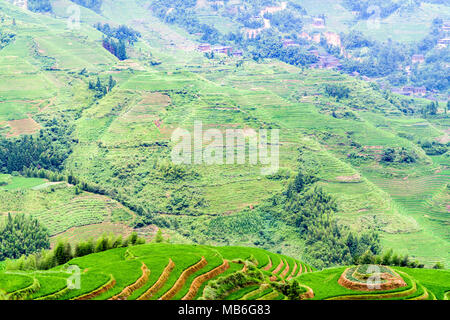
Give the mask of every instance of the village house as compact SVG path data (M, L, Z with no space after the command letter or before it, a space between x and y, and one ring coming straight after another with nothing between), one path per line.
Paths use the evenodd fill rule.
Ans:
M231 54L233 50L234 49L230 46L219 46L221 47L216 47L212 50L216 53Z
M425 96L427 93L427 91L425 87L423 86L419 87L415 87L414 90L414 94L421 96Z
M323 55L319 56L319 62L316 63L313 67L321 69L329 69L340 68L341 66L340 60L337 58L331 55L327 54L328 55Z
M442 29L443 31L448 32L450 31L450 21L445 21L443 24Z
M313 27L318 28L324 28L325 26L325 20L321 18L314 18L313 21Z
M450 38L446 38L438 40L438 48L446 48L450 43Z
M293 40L291 39L285 39L283 40L282 41L283 47L296 47L301 46Z
M209 44L201 44L198 46L198 50L201 52L210 52L211 50L211 45Z
M416 54L412 56L412 63L422 63L426 60L425 59L424 55L420 54Z
M233 56L240 57L244 56L243 55L243 51L239 50L233 51Z
M308 52L316 56L317 57L319 57L320 53L319 54L319 50L309 50Z
M28 0L15 0L13 3L17 6L22 8L24 9L28 9Z
M309 34L303 31L299 36L299 38L309 40L313 39L309 36Z
M423 87L421 87L406 86L402 88L401 94L406 96L417 95L421 96L425 96L427 92L426 88L422 86Z
M391 91L392 93L397 94L403 94L403 90L398 88L392 88ZM386 88L382 87L383 90Z

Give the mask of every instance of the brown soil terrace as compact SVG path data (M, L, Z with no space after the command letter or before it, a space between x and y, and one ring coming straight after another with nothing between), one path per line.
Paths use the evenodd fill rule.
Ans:
M208 264L207 260L203 257L202 256L201 260L192 266L183 271L183 272L178 279L172 288L163 295L160 299L161 300L169 300L173 298L183 287L186 281L189 277L189 276L193 274L204 267Z
M111 278L106 284L99 288L89 293L76 298L73 300L89 300L94 298L109 290L115 286L116 282L116 281L111 274Z
M294 267L291 273L287 279L287 280L291 280L296 273L298 266L296 262L294 265Z
M354 295L350 295L338 296L325 299L328 300L368 300L375 299L379 300L384 299L388 299L404 297L408 296L412 294L417 291L417 286L416 282L413 281L412 287L410 289L398 292L379 294L368 294Z
M300 295L299 298L301 300L311 299L314 298L314 293L312 289L312 288L309 287L304 285L301 285L302 287L307 288L307 292Z
M5 136L10 137L15 137L24 134L33 134L37 132L40 128L40 126L35 120L30 117L24 119L8 121L8 124L10 128L10 132Z
M284 260L283 262L282 258L279 264L276 268L272 273L273 274L278 274L284 265Z
M371 288L369 283L361 282L357 282L347 279L346 276L347 272L352 268L347 268L342 274L338 281L339 284L344 287L352 290L361 291L383 291L396 289L402 287L407 286L404 280L397 274L394 276L388 273L382 273L379 275L381 280L385 280L385 282L379 283L377 288Z
M340 182L359 182L361 181L361 177L360 174L357 173L351 176L340 176L336 177L336 180Z
M154 285L150 288L143 294L139 297L138 296L137 300L148 300L163 287L170 275L175 266L174 262L170 259L169 258L169 262Z
M223 264L216 268L210 271L195 278L191 285L189 290L188 293L180 300L193 300L197 294L202 284L211 279L226 271L230 266L228 260L224 260Z
M297 276L301 274L302 274L303 270L303 267L301 263L299 265L299 270L297 274Z
M267 258L269 258L269 262L263 269L263 270L268 271L272 268L272 261L270 257Z
M142 272L142 276L134 283L132 285L128 286L121 291L118 295L116 295L110 299L108 300L126 300L132 293L140 288L148 281L150 273L150 271L144 263L143 263L141 268Z
M285 278L289 271L290 267L288 263L287 262L286 260L286 266L285 268L280 275L282 278Z

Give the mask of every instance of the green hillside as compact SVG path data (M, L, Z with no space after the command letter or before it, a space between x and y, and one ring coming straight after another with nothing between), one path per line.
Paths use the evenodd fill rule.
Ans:
M410 7L406 1L389 1L379 28L369 28L364 13L356 14L347 1L270 1L246 1L241 9L235 1L225 1L224 5L210 1L181 1L102 0L100 8L86 8L68 0L52 0L50 12L33 12L0 0L0 232L11 217L32 216L46 231L53 249L61 239L73 245L108 233L127 237L135 233L148 240L157 239L161 232L169 242L123 247L78 257L49 270L3 270L14 261L0 261L0 299L91 299L95 300L218 299L230 300L333 299L448 299L450 272L444 269L450 266L450 173L448 97L447 49L432 47L445 31L433 31L437 19L450 19L449 6L435 1L417 1ZM268 139L278 128L279 146L279 167L272 175L261 174L268 164L207 164L174 164L171 157L176 144L171 137L177 128L193 133L195 123L224 136L227 130L240 129L249 136L252 130L268 130ZM440 88L427 87L427 96L404 96L389 89L395 82L397 87L432 83L435 77L442 81ZM345 72L330 68L314 68L313 49L340 57ZM344 43L341 49L311 40L300 41L301 32L337 36ZM379 268L385 290L367 291L361 283L371 276L370 268ZM66 266L75 265L81 269L81 289L68 290ZM243 54L202 53L197 48L202 42L214 46L229 45ZM431 36L424 63L412 67L411 55ZM355 60L374 74L368 78L363 74L347 72ZM70 27L68 7L80 11L80 27ZM250 39L239 36L244 30L262 28L260 38ZM0 249L16 245L5 229L4 236L0 233ZM392 267L382 266L382 256L393 249ZM376 70L395 60L390 74L376 75ZM365 37L374 43L352 48L352 34L364 44ZM326 27L318 29L311 24L317 17L325 17ZM283 39L299 41L299 47L285 48ZM210 143L205 143L199 151L206 152Z
M450 288L449 284L450 276L449 271L400 268L391 269L379 266L383 272L389 272L404 279L404 286L390 290L377 290L370 292L349 289L337 283L346 268L334 268L318 271L295 259L255 248L195 246L167 244L160 243L143 245L106 251L71 260L67 265L46 271L4 271L0 273L0 287L12 299L16 298L42 300L68 299L83 300L156 300L231 299L235 300L326 299L370 299L442 300ZM67 289L66 280L72 271L66 271L67 266L77 266L80 271L80 289ZM293 281L298 281L299 285L295 291L288 291ZM361 265L357 270L364 271Z
M6 199L18 199L4 204L0 209L3 214L11 211L35 214L54 236L73 228L88 237L90 224L112 228L109 224L117 222L122 233L127 235L129 228L151 224L164 228L177 240L205 244L259 245L266 249L301 257L304 249L303 241L294 228L275 218L267 219L259 208L267 199L282 192L298 169L297 150L301 149L307 167L318 172L318 184L337 199L339 222L356 231L364 230L369 222L381 232L382 245L431 265L439 261L449 264L446 208L448 172L448 156L427 156L420 143L444 136L449 118L424 118L404 114L400 109L404 101L412 109L419 110L427 101L390 95L372 84L328 70L311 70L292 66L273 60L258 63L247 59L236 68L237 58L223 56L209 59L185 45L196 42L176 27L170 28L171 54L167 55L167 38L156 37L155 28L168 28L152 16L132 21L121 13L120 22L129 23L143 34L141 40L129 49L130 59L121 62L101 47L101 33L88 25L99 20L98 14L83 8L82 28L75 32L67 29L64 19L38 15L1 2L7 29L16 34L16 39L0 51L0 58L6 71L1 74L11 80L2 82L3 133L13 138L22 132L23 124L15 131L15 119L38 124L30 133L49 127L49 120L56 118L69 123L72 129L70 151L63 165L63 173L70 173L86 183L101 186L103 198L88 194L75 195L75 188L58 186L41 190L11 190L1 194ZM288 174L282 179L269 179L260 175L261 165L198 165L181 169L182 178L179 182L165 172L171 149L170 136L176 127L191 129L195 120L201 120L204 126L218 126L222 132L230 128L280 128L280 169ZM414 163L387 163L379 160L387 148L403 148L416 157ZM105 84L111 75L118 84L103 97L97 98L87 83L98 78ZM336 83L350 88L350 95L342 100L325 94L325 88ZM104 2L103 22L115 19L117 3ZM260 235L253 235L254 226L248 224L249 215L263 222ZM59 15L58 2L54 2L55 14ZM160 60L163 64L151 65L150 61ZM77 212L69 218L65 218L66 212ZM114 201L118 201L127 208L122 210ZM116 209L124 211L114 219ZM281 237L275 230L283 230Z

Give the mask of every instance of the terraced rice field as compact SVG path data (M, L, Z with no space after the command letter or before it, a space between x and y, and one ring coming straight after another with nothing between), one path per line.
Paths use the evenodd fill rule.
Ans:
M9 213L20 213L31 214L47 227L51 236L69 238L70 242L75 242L108 232L116 232L123 235L131 234L131 228L127 226L134 219L134 213L117 202L107 197L84 192L80 194L75 194L75 188L68 186L64 183L56 184L46 184L46 180L34 178L13 177L11 183L5 186L16 189L4 190L0 186L0 215L5 215Z
M186 300L201 299L205 288L209 282L238 272L245 273L250 261L263 272L265 280L258 282L251 282L234 288L223 295L224 300L277 300L286 298L273 284L287 283L291 278L299 282L301 295L297 299L364 300L368 299L409 300L429 300L444 299L450 290L450 272L446 270L412 269L397 267L391 269L379 266L380 273L397 277L404 281L402 286L384 290L382 289L360 291L346 287L338 280L345 275L351 281L360 281L370 276L369 266L331 268L321 271L317 271L301 262L292 258L268 252L257 248L200 246L157 243L132 247L120 248L73 259L67 265L58 267L48 271L20 272L0 271L0 289L9 295L10 299L34 299L117 300ZM73 275L66 267L77 266L80 271L80 289L71 289L67 287L67 279Z
M67 266L61 266L49 271L35 272L20 272L20 275L7 272L0 273L0 289L13 296L27 289L27 298L32 299L122 300L187 300L198 299L202 297L204 289L208 282L236 272L245 272L247 265L245 261L253 261L262 271L264 266L270 266L272 260L279 261L278 266L271 271L264 271L268 282L237 288L225 295L225 299L235 299L239 298L253 300L265 297L274 290L269 283L283 281L292 273L291 269L296 265L306 266L301 262L291 258L275 254L259 249L236 247L217 247L163 244L149 244L139 246L115 249L71 260ZM65 270L68 265L78 266L81 273L81 289L68 290L65 280L71 275ZM281 293L276 296L282 298Z
M414 269L395 267L391 268L402 278L406 285L390 290L375 289L366 291L353 290L343 286L339 282L340 277L349 270L347 267L334 268L326 269L320 272L316 272L309 274L304 274L297 278L299 282L312 288L314 292L314 299L317 300L416 300L429 300L444 299L444 295L450 286L450 272L446 270Z

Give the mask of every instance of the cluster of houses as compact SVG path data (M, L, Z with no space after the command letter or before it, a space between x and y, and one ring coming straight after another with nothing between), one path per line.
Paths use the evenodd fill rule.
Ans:
M450 37L449 39L448 34L450 31L450 21L445 21L442 26L442 31L447 33L447 37L438 40L437 48L447 48L450 44Z
M311 50L309 52L317 56L319 60L318 62L312 65L313 68L324 69L339 69L342 65L339 59L332 55L328 54L321 54L316 50Z
M414 54L412 57L412 61L413 65L415 63L423 63L425 60L425 58L423 54Z
M325 28L325 20L322 18L313 18L312 26L315 28Z
M214 47L209 44L205 43L206 44L200 44L197 49L201 52L206 53L214 52L215 53L219 53L223 54L236 56L241 57L243 56L243 52L240 50L234 50L233 47L229 46L214 46Z
M309 53L314 55L318 58L318 62L312 65L313 68L326 69L335 69L335 68L339 69L342 65L339 59L332 55L325 53L327 54L320 54L319 50L308 50ZM283 39L282 43L284 47L298 47L301 45L300 44L291 39Z
M444 48L448 47L448 46L450 43L450 38L445 38L438 40L438 48Z
M450 32L450 21L446 21L443 23L442 30L446 32Z
M405 86L404 88L398 89L396 88L392 89L392 92L406 96L414 96L412 95L419 96L425 96L427 93L427 89L424 87Z
M282 43L283 47L299 47L300 45L300 44L291 39L285 39L281 41L283 42Z
M308 52L314 55L318 58L318 62L312 65L313 68L326 69L333 69L341 67L341 63L339 59L332 55L328 54L322 54L317 50L310 50ZM205 53L209 53L211 52L224 54L239 57L243 57L243 51L239 50L235 50L230 46L212 46L209 44L205 43L199 45L197 49L201 52ZM291 39L283 39L282 43L284 47L299 47L300 44Z

